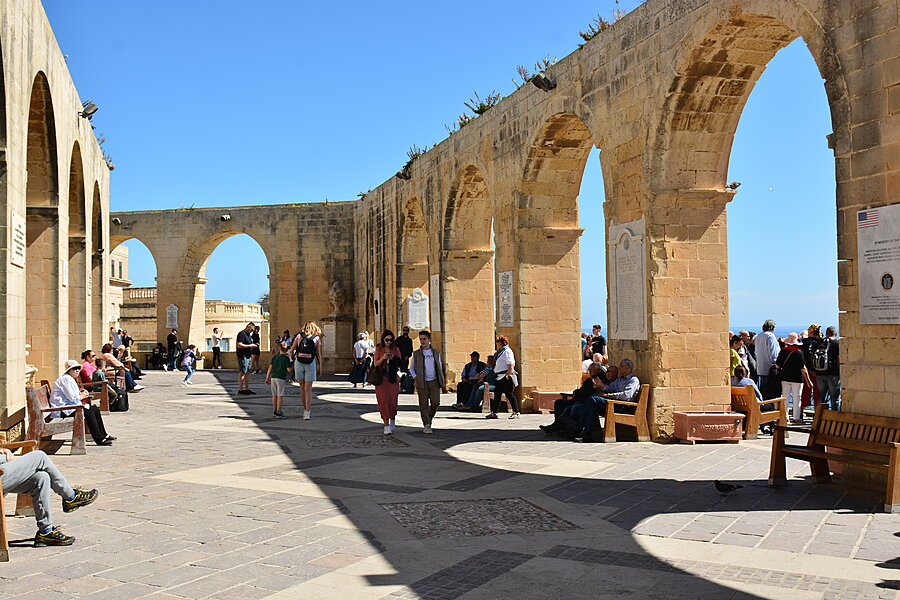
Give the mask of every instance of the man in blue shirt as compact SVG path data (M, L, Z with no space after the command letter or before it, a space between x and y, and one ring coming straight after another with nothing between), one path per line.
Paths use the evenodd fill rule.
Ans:
M774 365L780 351L780 347L776 338L773 332L775 328L775 322L771 319L765 321L762 326L762 332L754 338L754 346L756 354L757 371L759 379L759 387L764 393L767 388L766 384L769 376L770 368Z
M575 437L583 442L594 442L592 431L598 415L605 412L608 399L631 402L635 402L640 390L640 382L633 372L633 362L628 359L622 359L619 365L619 378L606 385L600 385L602 393L594 396L589 400L574 406L572 416L581 419L580 432ZM623 413L628 411L629 407L616 406L616 412Z

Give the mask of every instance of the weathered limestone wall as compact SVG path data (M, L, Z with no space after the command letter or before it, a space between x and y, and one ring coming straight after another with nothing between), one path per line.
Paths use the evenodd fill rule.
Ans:
M353 263L353 203L329 203L198 209L187 211L143 211L116 213L112 215L119 223L111 223L111 243L114 247L131 238L137 238L146 245L155 259L157 271L156 324L155 340L165 340L168 333L166 307L174 303L178 308L178 327L181 340L206 347L205 271L208 259L220 242L234 235L247 234L259 244L267 257L270 288L270 328L274 333L287 329L295 333L305 321L313 320L321 324L322 319L331 316L352 318L354 287L351 271ZM343 344L338 353L344 360L344 370L351 357L349 344ZM231 219L223 221L222 215L228 215Z
M26 362L37 366L36 379L55 380L71 348L87 347L92 336L103 328L106 305L107 233L96 225L108 219L109 172L88 121L78 116L83 107L41 5L37 0L6 0L0 4L0 69L3 75L0 98L0 259L0 340L0 442L21 437L24 430L26 344L33 346ZM18 262L14 256L13 223L18 217L25 221L26 258ZM95 268L102 276L98 286L93 285L91 270Z

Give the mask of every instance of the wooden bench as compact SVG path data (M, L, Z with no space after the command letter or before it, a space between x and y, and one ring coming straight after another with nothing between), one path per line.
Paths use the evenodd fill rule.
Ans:
M109 402L109 396L108 381L103 380L89 383L84 383L78 379L79 389L88 389L91 393L95 403L99 406L102 413L110 413ZM51 387L48 380L41 380L41 386ZM100 389L96 389L98 385Z
M812 475L820 482L831 482L831 476L828 461L847 463L887 471L887 485L884 508L887 513L900 511L900 419L848 412L827 410L820 404L816 409L811 428L779 425L775 426L769 477L769 486L786 485L786 457L809 461ZM810 433L806 446L785 444L785 434L789 431ZM841 449L842 453L831 452L830 449Z
M649 384L641 385L637 402L632 402L616 400L607 400L604 428L604 442L616 442L616 424L631 426L636 429L638 441L643 442L651 441L647 417L649 402ZM615 406L635 407L634 414L615 413Z
M82 403L67 407L65 410L74 410L73 419L57 419L47 422L46 417L50 413L61 409L50 407L50 388L46 384L36 388L26 388L28 401L27 405L28 423L27 439L36 441L40 447L42 441L49 441L55 435L71 432L71 455L86 455L85 438L85 423Z
M0 481L0 562L5 562L9 561L9 549L6 522L6 513L3 501L3 496L2 481ZM15 516L34 516L31 495L24 493L19 493L17 497ZM38 443L32 440L28 440L22 442L6 444L0 444L0 448L11 450L21 449L21 454L23 455L35 449ZM0 477L3 473L3 464L0 464Z
M748 385L742 387L731 387L731 410L747 414L744 422L743 439L748 440L756 439L761 425L773 422L783 426L788 425L787 416L786 399L782 397L761 401L757 399L754 386ZM761 407L770 404L776 405L774 410L763 411Z

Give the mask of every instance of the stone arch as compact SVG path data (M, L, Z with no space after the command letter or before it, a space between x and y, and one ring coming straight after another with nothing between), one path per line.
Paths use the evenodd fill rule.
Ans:
M60 329L60 236L59 191L55 120L49 83L44 73L40 71L34 78L29 104L26 161L28 176L26 186L26 306L26 342L31 346L29 360L38 370L37 378L55 378L63 349L59 340L66 339Z
M798 37L802 36L824 79L835 133L832 142L839 154L843 151L848 137L849 99L846 82L834 49L822 28L810 14L798 6L782 14L774 14L777 4L749 1L743 3L743 11L724 17L710 10L706 17L710 25L701 36L682 42L670 68L675 74L664 91L665 98L656 130L651 162L653 185L656 190L692 189L724 189L734 135L744 107L756 83L775 54Z
M88 328L87 285L88 275L88 248L86 236L86 206L82 156L79 143L75 141L72 148L69 171L68 200L68 319L69 323L68 340L68 355L75 357L89 345Z
M408 297L417 289L421 290L424 294L428 295L428 259L429 249L427 228L421 204L418 197L410 197L403 203L400 220L400 235L398 253L399 259L397 273L397 322L401 327L404 325L421 326L421 322L410 323L408 311Z
M106 216L103 211L99 182L95 180L92 192L90 218L90 269L91 317L90 321L91 333L91 343L99 348L106 340L108 324L107 319L106 284L107 278L104 267L104 237Z
M150 256L155 273L157 270L157 249L139 236L129 235L111 235L109 243L110 249L110 265L112 272L110 279L110 308L115 307L110 317L110 322L120 321L120 326L126 329L137 344L156 342L158 338L158 333L156 303L157 291L155 283L147 287L143 285L135 286L130 284L122 289L123 283L116 284L123 279L116 277L116 264L113 256L117 248L130 240L140 243ZM127 277L130 281L135 264L135 255L129 251L128 260L129 275ZM115 290L117 286L121 291Z
M467 164L458 171L450 188L443 221L440 288L440 298L431 299L441 305L442 324L432 324L432 329L440 329L451 382L461 371L471 352L477 350L483 355L492 351L495 326L494 284L493 215L492 200L487 183L481 169L473 164Z

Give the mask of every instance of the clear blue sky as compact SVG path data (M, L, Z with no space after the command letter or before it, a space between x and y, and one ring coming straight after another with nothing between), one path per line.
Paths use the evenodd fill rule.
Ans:
M346 2L339 5L294 0L242 1L98 1L44 0L44 5L81 96L101 106L93 121L117 167L111 178L111 209L128 210L347 200L389 178L405 161L408 147L439 142L474 91L511 93L517 64L531 65L543 56L565 57L582 41L578 34L599 13L608 18L615 6L612 0L547 4L537 1ZM782 324L837 323L834 161L824 139L832 129L822 81L802 40L777 54L750 97L735 138L728 179L744 183L728 211L731 325L756 325L771 316ZM261 249L245 235L224 241L209 260L207 298L253 301L267 288L267 269ZM604 260L601 174L596 151L589 160L581 191L582 256ZM604 277L582 269L583 323L606 322ZM142 245L131 242L132 277L138 285L152 285L156 267ZM631 10L638 1L623 0L620 7Z

